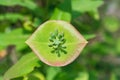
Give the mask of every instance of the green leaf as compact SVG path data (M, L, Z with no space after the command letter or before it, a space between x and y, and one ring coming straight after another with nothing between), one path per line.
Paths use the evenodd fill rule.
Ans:
M65 11L69 13L71 13L71 9L72 11L71 6L71 0L64 0L60 3L62 4L60 4L56 7L63 11Z
M26 42L32 49L39 58L44 62L49 65L54 66L64 66L70 63L77 58L80 53L87 43L87 42L79 32L78 34L78 31L70 24L64 21L56 20L51 20L46 22L40 26L39 27L35 32ZM58 36L63 33L64 34L63 36L59 38ZM59 34L56 34L56 32L57 30L58 31L57 33Z
M88 72L80 72L78 76L75 80L89 80L89 76Z
M110 78L110 80L118 80L116 74L113 72L112 71Z
M9 20L11 22L15 22L19 20L23 21L25 18L26 17L18 13L7 13L5 14L0 14L0 21L7 20Z
M39 71L34 71L32 72L26 76L24 76L24 79L27 80L46 80L44 75L42 75L44 74Z
M4 80L9 80L13 78L24 76L34 70L34 67L39 66L40 66L39 61L40 60L36 57L38 56L36 56L32 53L28 53L30 54L27 54L24 56L14 65L4 74Z
M31 0L0 0L0 5L7 6L14 6L19 5L24 7L28 7L26 8L33 10L38 6Z
M63 20L69 22L71 21L71 14L65 11L61 10L57 8L55 8L54 12L50 19L53 20Z
M115 17L107 16L109 17L105 17L103 21L104 25L106 29L107 30L111 32L114 32L118 30L119 28L119 20Z
M119 54L120 52L120 37L116 42L116 50Z
M15 45L18 51L19 50L20 50L26 47L25 40L30 36L28 34L24 34L22 29L16 29L10 32L2 34L4 33L0 33L0 46L5 48L6 47L9 45Z
M104 3L103 2L102 0L72 0L72 7L73 11L81 12L84 13L82 12L94 11L100 6Z
M3 78L4 77L0 76L0 80L3 80Z
M51 67L47 68L47 71L46 80L54 80L55 76L62 70L58 67ZM52 74L51 75L51 73L52 73Z
M88 34L90 35L87 34L83 36L86 38L84 39L88 40L93 38L97 36L94 34Z
M21 0L0 0L0 5L7 6L12 6L17 5L21 3Z
M32 1L34 0L21 0L20 6L22 6L32 10L35 10L38 6L35 4L36 3Z

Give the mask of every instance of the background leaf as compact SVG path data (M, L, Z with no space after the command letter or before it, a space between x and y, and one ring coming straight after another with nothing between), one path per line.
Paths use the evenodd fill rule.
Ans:
M19 20L23 21L25 18L24 16L18 13L7 13L5 14L1 14L0 17L0 21L5 20L9 20L10 22L14 22L14 23Z
M90 34L88 35L84 35L86 40L92 39L93 38L97 36L94 34Z
M13 32L2 34L1 32L0 35L0 46L2 47L6 47L10 45L15 45L17 49L17 50L24 49L22 48L26 47L25 40L29 37L28 33L27 35L23 33L23 30L21 29L17 29L15 30L11 31ZM15 36L15 34L16 34L16 35Z
M54 10L53 16L52 14L51 19L52 20L62 20L70 22L71 20L71 14L67 12L61 10L57 8Z
M114 32L118 30L119 28L119 21L116 17L112 17L108 16L110 17L105 17L103 21L104 25L106 29L107 30L111 32Z
M24 76L34 70L34 67L39 66L40 66L39 61L39 60L36 55L32 54L34 53L30 53L24 56L13 66L6 72L4 76L4 80L8 80L14 78Z
M72 0L72 7L73 11L83 12L82 13L84 12L93 11L95 11L101 4L102 6L103 2L102 0Z
M89 74L86 72L81 72L77 75L79 76L74 80L89 80Z
M36 8L38 6L31 0L0 0L0 5L7 6L14 6L19 5L27 8L32 10Z
M55 76L61 71L61 68L57 67L49 67L47 70L46 80L54 80ZM51 75L51 73L52 73L52 74Z

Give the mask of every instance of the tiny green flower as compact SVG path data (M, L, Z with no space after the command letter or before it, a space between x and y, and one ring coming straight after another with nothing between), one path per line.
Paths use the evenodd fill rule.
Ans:
M87 42L79 32L70 24L64 21L56 20L52 20L48 21L39 26L39 27L26 42L31 48L34 52L40 59L42 61L49 65L54 66L64 66L70 63L76 59L87 43Z
M66 54L68 52L65 50L66 48L65 44L66 40L64 38L64 33L63 32L59 33L58 30L55 30L50 36L49 41L51 42L47 45L50 47L52 47L52 48L51 52L54 53L56 53L58 56L59 57L62 55L59 53L63 53Z

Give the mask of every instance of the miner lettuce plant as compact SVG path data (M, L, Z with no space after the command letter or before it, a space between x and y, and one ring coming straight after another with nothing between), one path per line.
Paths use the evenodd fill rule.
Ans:
M84 71L82 73L78 72L77 71L73 66L69 65L65 67L54 67L48 66L45 64L41 63L40 59L44 62L45 62L53 66L57 65L60 66L58 64L54 64L54 62L58 62L62 63L61 66L67 64L75 59L78 55L83 47L79 46L81 47L76 47L78 43L86 42L85 38L86 39L88 40L96 36L94 34L90 34L84 33L88 30L83 29L79 30L78 27L79 27L76 21L76 18L81 15L87 12L87 13L93 13L92 15L94 19L94 15L98 14L97 10L99 6L103 4L103 0L60 0L62 1L56 0L44 0L40 2L44 4L45 2L46 4L45 5L41 7L33 0L8 0L10 1L4 0L0 0L0 5L4 7L13 7L17 6L22 7L15 13L9 12L5 12L5 14L2 13L0 16L0 21L3 23L0 25L5 27L0 27L1 32L7 32L5 33L0 33L0 44L0 50L4 49L9 45L15 45L18 53L25 53L23 54L19 54L21 58L17 62L16 64L15 64L6 71L3 78L0 76L1 79L8 80L60 80L88 80L88 72ZM28 40L26 43L30 46L37 55L37 56L32 52L30 48L29 49L25 42L28 38ZM75 28L80 32L80 31L85 34L83 35L85 39L77 32L76 33ZM47 23L44 28L46 28L41 31L39 29L44 23ZM18 27L20 27L20 30L19 28L15 28L11 29L12 28L7 26L11 26L11 24L13 24ZM77 55L75 58L73 54L74 54L77 48L81 49L77 51ZM41 25L37 30L37 32L33 33L33 31L40 25ZM28 37L33 34L34 37L30 37L30 39L29 40ZM69 74L69 72L65 69L71 70L71 74ZM75 67L76 66L78 65L77 63L73 63ZM19 20L22 25L17 25L19 22ZM72 26L71 25L73 24L76 23L75 27ZM45 45L43 45L43 42L45 42ZM40 53L42 54L40 57ZM43 23L42 25L40 24ZM77 34L77 39L76 37ZM57 41L56 39L57 36ZM44 54L47 53L49 54Z
M26 42L32 49L41 60L46 63L52 66L64 66L66 65L75 59L80 53L87 43L87 42L79 32L78 34L78 32L73 26L66 22L58 20L57 21L53 20L49 20L51 21L48 21L40 26L39 27L33 34ZM50 45L49 39L52 43ZM53 48L50 48L51 47Z

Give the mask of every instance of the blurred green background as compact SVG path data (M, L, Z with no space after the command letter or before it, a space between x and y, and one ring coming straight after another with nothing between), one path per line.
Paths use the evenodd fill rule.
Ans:
M0 80L54 80L120 80L120 0L0 0ZM89 42L80 55L74 62L66 66L62 67L52 67L45 64L40 61L34 54L31 50L25 43L25 42L32 33L36 30L39 25L48 20L52 20L53 19L58 20L62 20L70 22L88 41Z

